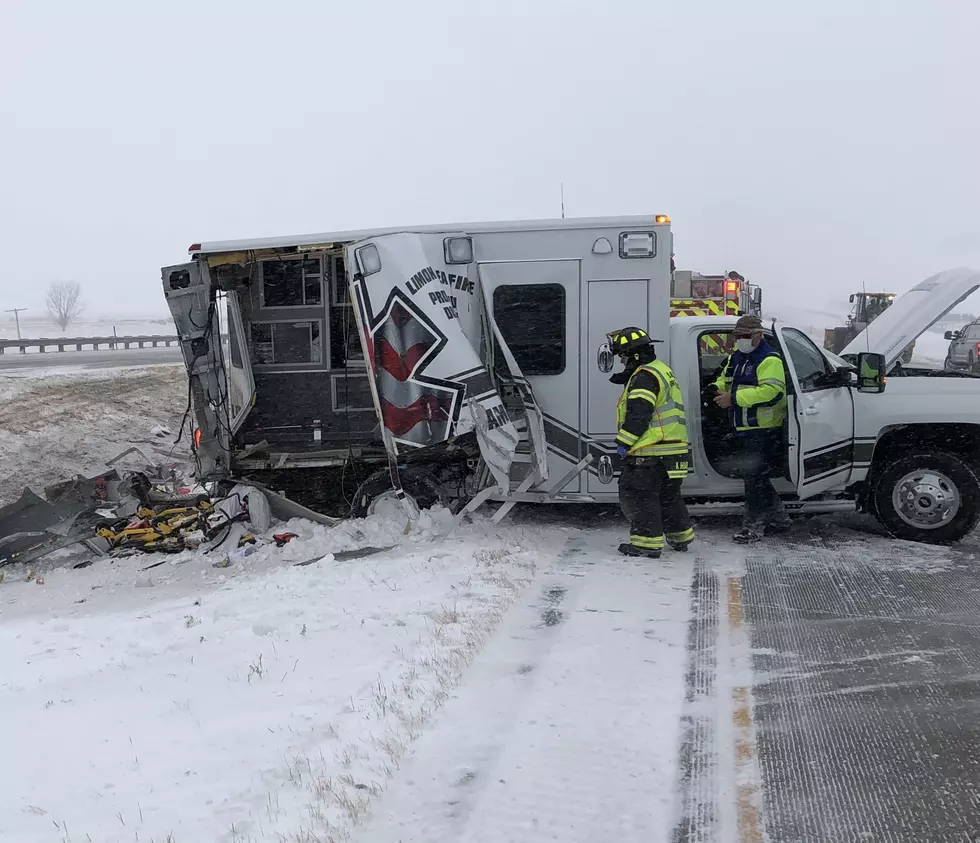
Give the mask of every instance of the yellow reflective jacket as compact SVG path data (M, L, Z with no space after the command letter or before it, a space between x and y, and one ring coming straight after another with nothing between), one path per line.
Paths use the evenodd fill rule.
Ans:
M739 432L779 428L785 420L787 407L785 371L782 360L776 351L764 342L751 353L747 355L735 352L727 359L721 373L714 384L721 392L731 392L733 397L732 405L735 429Z
M671 369L658 359L637 367L631 375L617 404L617 444L626 447L629 456L653 456L688 455L688 438L682 393Z

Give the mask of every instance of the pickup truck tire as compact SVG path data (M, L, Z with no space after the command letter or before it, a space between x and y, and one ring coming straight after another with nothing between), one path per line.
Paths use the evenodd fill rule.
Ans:
M382 500L397 500L391 482L389 470L385 468L368 476L357 490L352 508L352 516L357 517L365 517L373 513ZM399 477L405 494L411 497L420 511L444 500L438 484L428 471L423 469L399 468Z
M955 542L973 531L980 520L980 480L972 467L958 455L940 451L929 451L899 457L887 464L877 473L871 492L874 511L883 527L896 538L936 544Z
M954 368L950 356L946 356L943 366L944 370L950 370Z

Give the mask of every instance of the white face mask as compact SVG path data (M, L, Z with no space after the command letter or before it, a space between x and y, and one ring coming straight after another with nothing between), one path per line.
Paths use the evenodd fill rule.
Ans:
M753 350L753 342L751 338L740 338L735 341L736 349L744 354L750 354Z

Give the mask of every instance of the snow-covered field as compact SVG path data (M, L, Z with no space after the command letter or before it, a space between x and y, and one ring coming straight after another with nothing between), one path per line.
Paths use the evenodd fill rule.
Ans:
M33 486L40 492L44 485L78 473L93 475L107 470L104 462L132 445L138 445L154 460L178 459L186 452L186 439L175 449L174 442L187 400L187 380L182 366L164 365L137 369L63 372L46 370L9 373L0 371L0 506L17 499L25 486ZM150 432L159 423L168 427L174 435L161 440Z
M141 317L100 317L83 315L71 322L66 329L62 329L55 321L46 316L38 318L20 314L20 333L23 338L46 338L100 336L112 336L114 332L120 336L129 335L171 335L175 333L173 320L165 315ZM17 339L17 326L11 314L0 313L0 339Z
M564 538L561 530L526 530L482 521L445 537L453 522L445 509L425 513L406 535L406 520L397 517L346 523L332 530L295 521L288 526L302 534L280 550L271 545L227 568L213 568L207 559L187 553L142 573L157 557L141 557L47 572L42 583L9 580L0 587L0 709L4 714L4 764L0 769L0 839L7 841L323 841L341 838L362 819L411 744L447 697L464 669L539 565L554 557ZM373 557L340 561L331 554L365 545L397 548Z

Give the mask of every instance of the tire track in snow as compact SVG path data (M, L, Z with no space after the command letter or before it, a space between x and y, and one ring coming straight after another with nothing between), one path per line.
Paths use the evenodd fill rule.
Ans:
M686 678L685 710L682 719L682 740L679 759L680 775L678 790L681 802L681 816L672 836L673 843L708 843L717 839L717 731L715 726L716 692L716 649L718 633L718 577L713 571L707 570L703 557L697 557L691 585L691 616L688 626L688 666Z
M423 841L427 843L559 839L572 843L609 839L624 841L657 839L667 834L673 818L678 731L684 695L684 642L688 616L688 602L692 565L691 555L672 555L656 562L623 558L615 550L621 528L595 530L571 538L554 566L538 575L526 599L511 612L428 731L354 839L360 843Z

